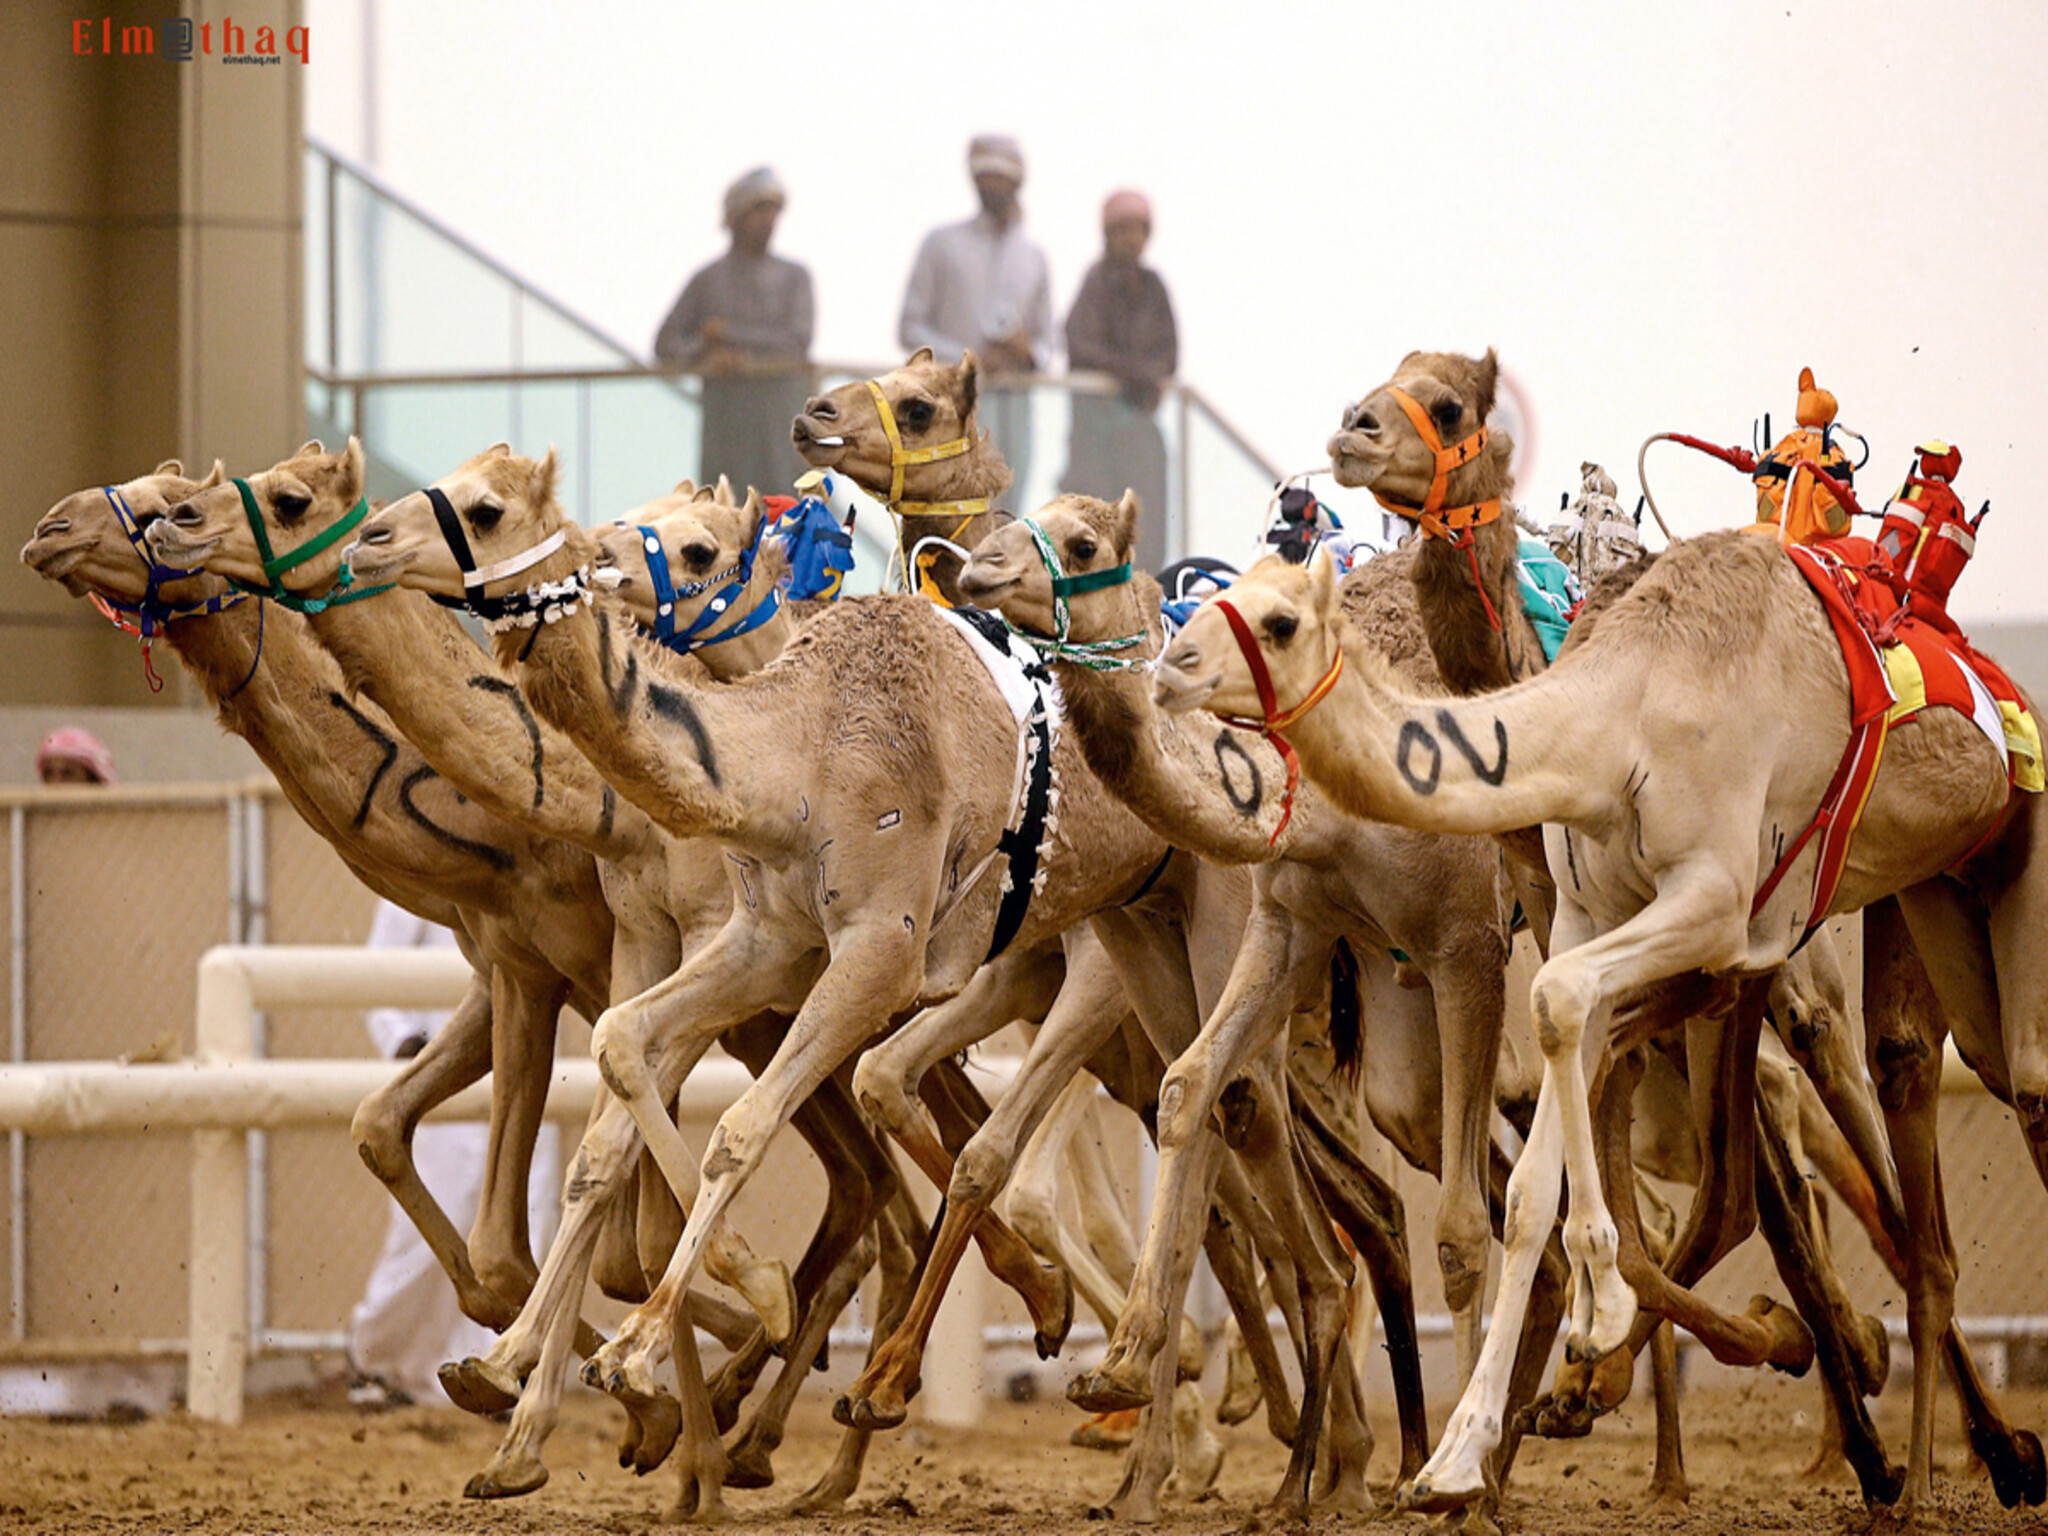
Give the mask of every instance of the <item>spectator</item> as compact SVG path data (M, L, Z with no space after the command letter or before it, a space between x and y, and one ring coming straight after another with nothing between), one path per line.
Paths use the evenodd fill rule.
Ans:
M348 1353L354 1376L349 1389L351 1403L371 1408L447 1402L437 1377L441 1363L487 1352L496 1335L462 1315L452 1285L408 1216L393 1204L382 1249L350 1321ZM488 1125L476 1122L420 1124L411 1142L415 1165L423 1182L459 1231L467 1231L476 1218L488 1149ZM378 1008L366 1014L366 1026L380 1054L406 1060L418 1054L449 1016L436 1011ZM560 1188L556 1129L542 1126L528 1185L530 1234L536 1248L544 1248L552 1232ZM455 936L447 929L380 899L366 944L372 948L456 948Z
M1026 376L1047 369L1053 352L1049 270L1044 251L1024 235L1018 195L1026 173L1021 149L1012 137L986 134L971 141L967 162L982 209L973 219L931 230L920 247L904 294L898 336L905 349L931 347L941 360L952 360L972 348L986 373L981 419L1013 471L1015 487L1021 492L1028 474L1033 448L1029 390L1015 385Z
M116 781L116 773L110 752L95 734L79 726L63 726L53 730L44 737L37 750L36 765L41 782L46 785L81 784L113 785Z
M786 201L785 188L768 166L746 172L724 196L724 224L732 236L728 252L692 275L660 329L653 348L658 362L703 374L703 419L698 481L711 484L723 472L741 493L750 485L769 495L786 488L805 467L790 443L789 423L809 394L808 354L815 330L812 280L805 266L768 253L775 227Z
M1142 568L1157 571L1166 561L1166 451L1156 414L1163 387L1177 369L1177 330L1170 299L1158 273L1140 262L1152 228L1152 207L1141 193L1124 189L1110 195L1103 207L1104 253L1085 276L1064 328L1070 369L1111 375L1119 385L1116 396L1073 394L1069 462L1059 489L1116 500L1127 486L1138 493L1144 512L1134 558Z

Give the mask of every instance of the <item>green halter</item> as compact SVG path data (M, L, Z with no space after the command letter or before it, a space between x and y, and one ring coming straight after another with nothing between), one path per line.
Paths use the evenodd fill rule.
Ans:
M1117 657L1111 653L1142 645L1147 637L1143 632L1094 642L1070 641L1069 597L1129 583L1133 568L1128 560L1118 566L1073 577L1066 576L1050 539L1036 519L1028 516L1018 519L1029 533L1052 581L1056 633L1048 638L1021 629L1004 619L1010 629L1050 659L1060 659L1093 671L1106 672L1137 669L1148 664L1147 657Z
M338 594L323 598L311 598L289 591L280 584L281 575L316 556L353 532L369 514L367 500L361 497L349 513L311 539L281 557L273 554L265 524L251 487L245 479L232 479L260 553L268 588L230 580L237 589L267 598L303 614L316 614L328 608L387 592L395 583L350 590L353 578L345 562L338 580Z

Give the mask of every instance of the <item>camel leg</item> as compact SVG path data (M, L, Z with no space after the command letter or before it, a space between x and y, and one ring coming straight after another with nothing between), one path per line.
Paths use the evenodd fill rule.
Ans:
M890 1037L864 1052L854 1068L853 1087L858 1102L904 1149L936 1188L948 1188L954 1163L932 1110L919 1096L920 1085L934 1069L1017 1018L1043 1018L1066 988L1057 958L1042 950L1006 955L981 968L957 996L921 1012ZM992 1274L1016 1290L1031 1309L1042 1359L1057 1351L1071 1320L1072 1297L1064 1274L1042 1268L1023 1239L1002 1219L988 1215L976 1223L972 1233ZM1071 965L1065 975L1085 989L1090 983L1074 977Z
M1960 1052L1994 1093L2016 1103L2038 1171L2048 1178L2022 1089L2034 1002L2026 992L2035 961L2023 932L2012 931L2012 917L2032 903L2036 867L2048 861L2030 860L2021 876L1991 900L1988 924L1966 895L1946 881L1931 881L1865 911L1865 995L1871 1057L1907 1196L1905 1233L1910 1328L1918 1307L1953 1319L1954 1258L1941 1192L1935 1135L1942 1044L1953 1024ZM1944 1338L1973 1448L1991 1473L1997 1495L2006 1506L2041 1502L2048 1488L2040 1442L2031 1432L2012 1428L1987 1393L1952 1319ZM1909 1456L1907 1504L1930 1487ZM1914 1333L1916 1437L1922 1432L1918 1414L1922 1342ZM1916 1284L1935 1288L1924 1304L1915 1294ZM1907 1180L1908 1159L1919 1167L1917 1179Z
M1129 1299L1102 1362L1069 1385L1068 1398L1091 1412L1134 1407L1146 1402L1153 1353L1166 1344L1170 1321L1162 1303L1174 1262L1191 1264L1200 1220L1208 1205L1208 1180L1193 1188L1181 1167L1190 1150L1215 1133L1213 1111L1224 1088L1260 1052L1281 1038L1287 1016L1305 984L1319 971L1324 955L1310 956L1297 941L1298 924L1274 904L1261 900L1254 905L1224 997L1192 1043L1181 1050L1171 1037L1160 1037L1136 986L1127 988L1162 1056L1173 1061L1161 1086L1157 1119L1159 1160L1152 1213ZM1119 969L1130 983L1134 967L1119 959ZM1119 935L1141 943L1143 934Z
M1078 1069L1063 1087L1019 1152L1005 1185L1003 1205L1015 1230L1043 1257L1067 1271L1079 1295L1108 1330L1121 1312L1125 1292L1085 1240L1077 1240L1061 1219L1061 1190L1077 1179L1076 1169L1085 1156L1078 1145L1080 1127L1093 1124L1092 1109L1100 1085L1092 1075ZM1095 1191L1115 1204L1113 1189ZM1120 986L1116 994L1119 1007L1123 1001Z
M926 1342L946 1289L967 1242L1007 1182L1022 1146L1071 1085L1085 1080L1075 1074L1118 1023L1123 1004L1122 989L1108 966L1088 967L1073 965L1012 1087L955 1160L931 1253L902 1326L872 1356L862 1375L834 1405L834 1418L850 1427L885 1429L902 1424L917 1386Z
M586 1363L584 1380L632 1404L661 1394L654 1372L674 1348L673 1323L676 1301L684 1293L730 1203L758 1167L770 1140L788 1121L796 1105L873 1033L878 1022L910 1004L922 985L923 941L897 917L871 920L850 916L846 927L835 934L831 962L812 987L769 1067L720 1119L706 1151L699 1194L666 1273L652 1296L624 1320L617 1336ZM677 974L689 983L678 992L711 1008L727 1005L704 994L730 991L737 983L730 975L719 981L698 963L733 931L732 926ZM901 893L878 894L882 912L900 908ZM631 1054L609 1037L601 1043L606 1058Z
M1090 1094L1079 1122L1066 1144L1068 1165L1084 1244L1101 1265L1110 1286L1120 1302L1135 1272L1139 1244L1105 1149L1101 1100ZM1136 1028L1135 1016L1126 1016L1124 1031ZM1113 1325L1114 1318L1104 1318L1105 1329Z
M893 1197L885 1202L874 1229L879 1251L879 1304L871 1335L870 1354L899 1327L907 1311L921 1261L920 1247L926 1230L908 1190L899 1177ZM794 1501L786 1513L793 1517L837 1512L857 1488L864 1458L874 1432L851 1428L843 1434L838 1451L820 1478Z
M537 1275L528 1223L528 1185L534 1149L545 1113L559 1015L569 984L557 976L551 982L516 976L501 965L492 977L492 1098L485 1171L469 1242L472 1263L479 1277L497 1293L523 1302Z
M1663 977L1698 969L1726 969L1748 953L1746 929L1731 881L1709 860L1668 872L1653 903L1605 934L1592 938L1588 916L1561 891L1551 954L1532 985L1532 1012L1545 1065L1530 1136L1509 1183L1508 1254L1494 1319L1476 1370L1429 1463L1404 1491L1403 1506L1430 1509L1457 1508L1488 1493L1489 1458L1501 1439L1508 1378L1538 1260L1562 1192L1560 1175L1568 1174L1574 1196L1564 1244L1577 1281L1574 1323L1567 1340L1567 1355L1594 1362L1627 1340L1636 1313L1636 1296L1617 1265L1619 1232L1600 1185L1599 1160L1587 1088L1586 1054L1604 1055L1613 997ZM1761 994L1754 1013L1760 1026Z
M732 921L667 979L635 997L608 1008L595 1025L591 1049L608 1088L624 1102L647 1147L681 1204L692 1207L698 1192L698 1169L667 1106L687 1072L725 1031L771 1008L790 985L787 959L737 910ZM773 1343L785 1343L797 1325L796 1299L787 1271L778 1263L757 1259L736 1234L721 1230L713 1244L707 1268L714 1277L738 1290L760 1315ZM681 1045L673 1060L667 1047L672 1026ZM660 1082L659 1066L679 1068L672 1079ZM663 1318L673 1313L674 1297L663 1299Z
M453 1283L462 1313L485 1326L502 1329L515 1317L520 1298L499 1296L473 1272L467 1243L421 1181L411 1155L411 1136L425 1112L491 1070L491 988L488 972L474 976L456 1010L427 1044L390 1083L367 1096L352 1119L351 1136L363 1161L406 1213Z
M1250 1372L1251 1389L1243 1393L1251 1401L1233 1418L1226 1411L1234 1394L1227 1388L1225 1404L1218 1409L1218 1421L1229 1424L1248 1418L1262 1399L1266 1406L1269 1433L1282 1444L1291 1444L1297 1434L1299 1420L1267 1319L1267 1311L1243 1223L1234 1218L1226 1190L1228 1167L1218 1181L1218 1198L1212 1206L1203 1248L1225 1293Z
M1656 1449L1653 1473L1648 1491L1647 1508L1651 1514L1674 1515L1683 1513L1689 1504L1690 1490L1684 1467L1678 1399L1678 1362L1675 1330L1670 1322L1661 1320L1651 1338L1653 1395L1655 1400Z

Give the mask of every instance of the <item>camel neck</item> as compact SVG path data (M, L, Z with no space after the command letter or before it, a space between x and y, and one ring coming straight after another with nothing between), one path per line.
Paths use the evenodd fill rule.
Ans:
M1305 773L1352 815L1436 833L1493 835L1551 822L1600 833L1615 801L1609 780L1621 733L1586 728L1586 722L1614 718L1591 693L1587 668L1548 673L1499 693L1471 699L1431 699L1407 695L1393 687L1383 661L1354 644L1347 645L1347 664L1328 697L1286 729Z
M1541 644L1523 608L1515 573L1519 537L1506 517L1473 530L1469 543L1455 544L1440 538L1422 538L1411 571L1427 638L1440 675L1454 693L1470 695L1497 691L1542 671L1545 664Z
M749 766L774 758L802 759L803 743L778 732L774 717L753 712L736 690L706 689L686 682L653 642L642 640L625 606L602 596L555 622L498 636L499 656L516 667L520 688L538 716L566 734L619 794L675 837L719 836L745 841L776 837L796 807L768 808L751 804Z
M477 647L452 614L436 606L423 594L400 589L369 603L331 608L311 618L314 633L341 665L345 677L374 700L434 767L474 801L527 830L566 841L599 857L623 861L645 849L645 821L636 814L621 815L613 790L563 734L536 718L510 674Z

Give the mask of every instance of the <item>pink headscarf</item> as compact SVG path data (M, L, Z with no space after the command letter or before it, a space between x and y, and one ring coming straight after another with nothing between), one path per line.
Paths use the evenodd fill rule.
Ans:
M1102 211L1102 220L1105 226L1118 221L1138 221L1150 226L1152 222L1152 208L1150 202L1142 193L1129 189L1123 189L1112 193L1105 201Z
M83 764L102 784L114 784L117 778L111 753L100 739L90 731L78 726L64 726L53 730L43 739L37 751L36 764L39 776L44 771L46 764L57 761L69 761Z

